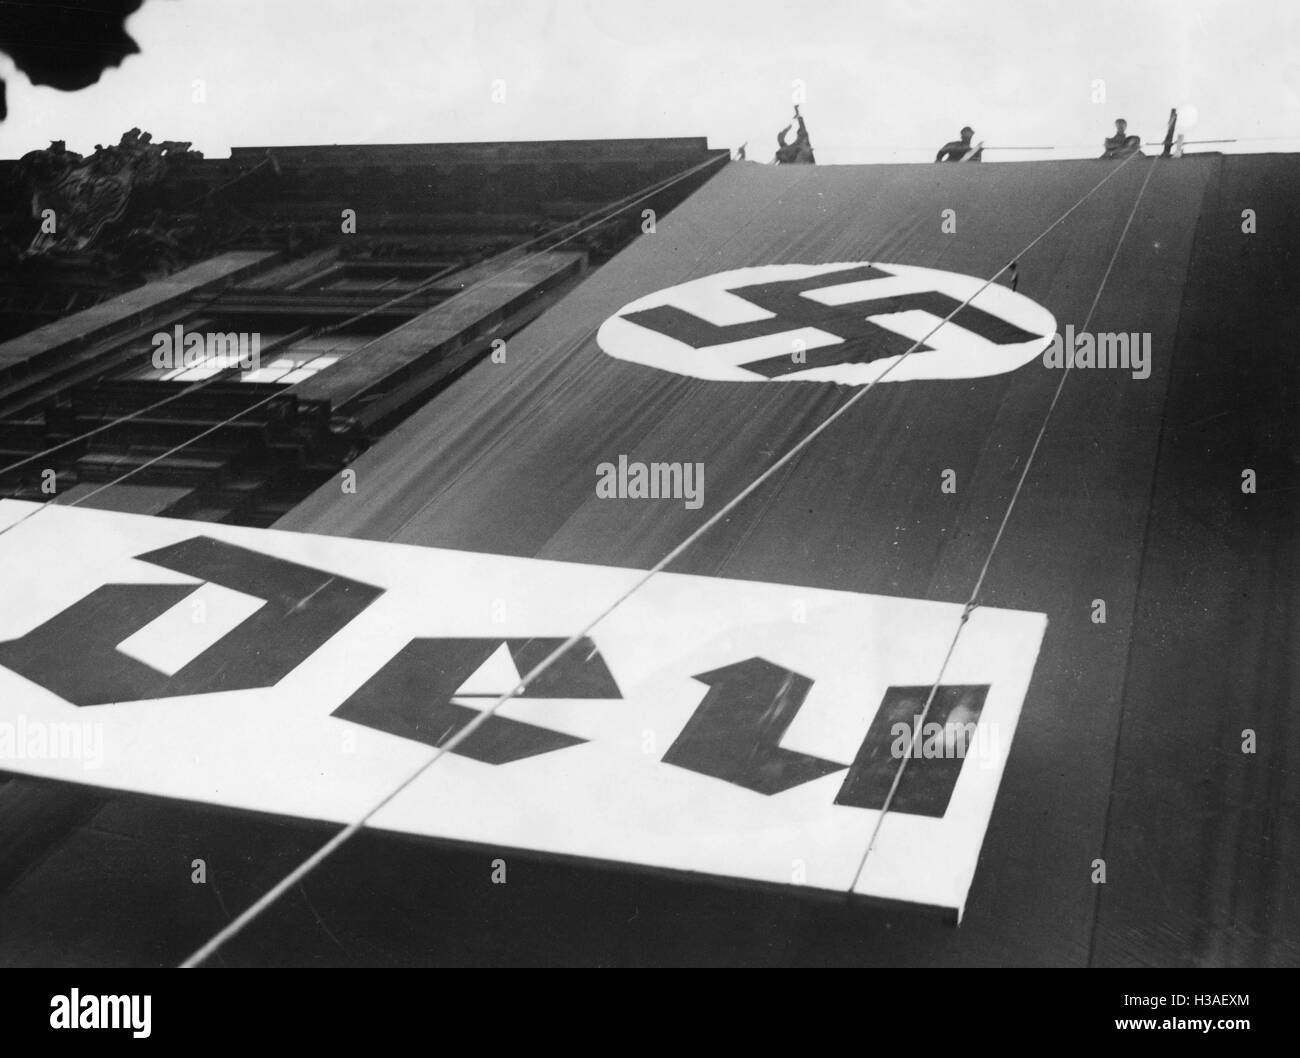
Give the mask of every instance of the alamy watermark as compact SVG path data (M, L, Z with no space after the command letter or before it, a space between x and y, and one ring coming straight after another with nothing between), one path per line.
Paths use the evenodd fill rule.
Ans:
M687 509L696 510L704 504L704 463L629 462L627 455L619 454L617 463L603 462L597 466L596 497L603 499L682 499Z
M1147 379L1151 373L1151 332L1106 332L1102 333L1084 332L1077 335L1072 325L1067 325L1064 336L1055 334L1043 354L1043 364L1049 368L1114 368L1130 370L1134 379Z
M157 370L187 369L204 366L225 369L257 370L260 366L260 332L210 332L194 331L186 332L182 324L177 324L171 332L163 331L155 333L151 340L153 346L152 363Z
M86 770L98 770L104 764L104 735L102 723L91 721L46 721L32 720L20 713L16 721L0 721L0 770L4 770L5 761L42 760L69 760L80 761Z
M922 724L922 716L916 715L912 722L898 721L891 726L891 756L896 760L907 758L964 760L971 756L977 757L981 768L994 767L1001 759L1001 748L996 725L989 723L949 721L943 723L932 721Z
M81 994L79 989L73 987L68 994L57 994L51 998L49 1024L52 1029L95 1029L130 1030L134 1038L148 1038L151 1033L151 995L125 994L117 995Z

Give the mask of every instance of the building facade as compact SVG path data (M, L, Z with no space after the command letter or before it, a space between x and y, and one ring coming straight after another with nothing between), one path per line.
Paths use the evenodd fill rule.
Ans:
M729 157L700 139L236 148L228 160L206 160L185 143L157 143L136 129L85 159L61 143L0 166L0 181L11 188L0 279L0 495L255 526L268 526L383 434L518 331L709 178Z

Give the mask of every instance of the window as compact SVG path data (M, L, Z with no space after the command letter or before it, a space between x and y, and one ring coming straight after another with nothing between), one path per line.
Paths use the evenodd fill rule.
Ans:
M459 269L458 263L429 262L353 261L334 264L325 271L292 288L296 292L315 294L342 293L378 293L396 295L412 290L424 283Z
M371 319L366 330L351 329L321 336L305 335L285 343L297 331L304 330L299 321L273 317L259 320L243 318L227 319L201 318L184 322L178 335L175 326L125 345L121 351L127 362L118 378L143 381L192 383L230 372L229 381L291 385L322 371L374 340L386 327ZM201 334L205 342L189 346L188 335ZM179 339L180 355L172 355ZM313 319L313 330L324 324Z

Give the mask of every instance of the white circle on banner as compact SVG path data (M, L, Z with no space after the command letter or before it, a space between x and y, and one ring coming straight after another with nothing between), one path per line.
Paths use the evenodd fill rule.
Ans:
M916 266L887 263L841 262L825 264L762 265L713 274L654 292L629 303L602 324L596 336L600 348L611 357L682 375L718 381L830 382L844 385L984 377L1013 371L1041 355L1056 332L1056 319L1046 308L1007 287L972 276ZM904 355L913 342L924 339L914 352Z

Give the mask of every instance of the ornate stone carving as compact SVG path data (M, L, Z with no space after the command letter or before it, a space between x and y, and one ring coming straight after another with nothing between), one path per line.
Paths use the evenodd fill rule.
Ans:
M23 257L80 254L93 249L110 229L128 219L132 199L145 189L158 185L174 166L202 159L201 153L191 151L189 142L165 141L154 145L150 134L135 127L124 134L117 145L106 147L98 145L89 159L67 149L63 141L52 141L50 148L27 153L19 162L19 179L30 199L31 217L41 226L24 252Z

